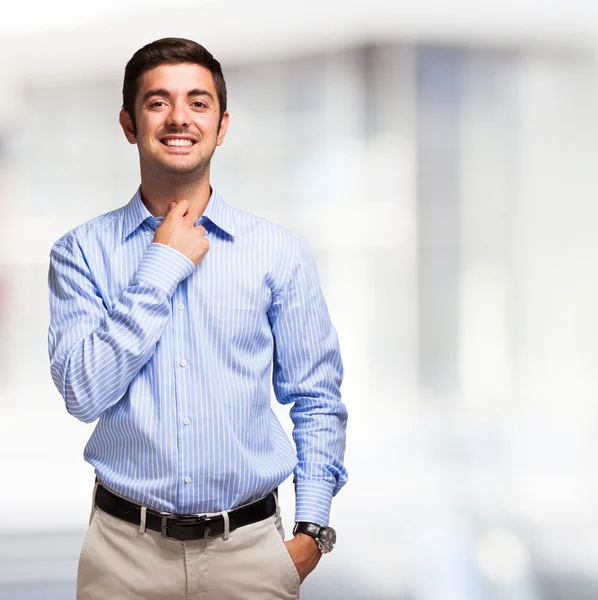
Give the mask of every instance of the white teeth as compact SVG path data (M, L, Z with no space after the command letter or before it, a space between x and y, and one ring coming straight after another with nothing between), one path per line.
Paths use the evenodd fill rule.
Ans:
M176 139L169 139L164 142L168 146L190 146L194 143L190 140Z

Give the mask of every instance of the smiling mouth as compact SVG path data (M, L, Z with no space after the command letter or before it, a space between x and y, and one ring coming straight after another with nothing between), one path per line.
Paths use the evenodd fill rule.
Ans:
M194 145L195 141L188 139L174 139L163 139L159 141L163 144L168 147L190 147Z

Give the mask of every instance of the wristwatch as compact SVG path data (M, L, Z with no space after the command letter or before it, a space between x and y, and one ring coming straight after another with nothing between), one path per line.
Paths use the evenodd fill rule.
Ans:
M294 525L293 534L302 533L309 535L315 539L321 553L324 554L331 552L335 545L336 541L336 531L331 527L321 526L314 523L306 522L299 522Z

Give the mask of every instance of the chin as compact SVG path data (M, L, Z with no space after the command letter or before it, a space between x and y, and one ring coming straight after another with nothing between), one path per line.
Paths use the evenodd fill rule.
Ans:
M203 162L186 162L178 160L176 161L163 161L159 160L155 162L157 169L173 174L182 174L180 175L190 174L201 170L205 167Z
M196 171L201 166L197 164L183 164L161 163L162 168L172 172L184 173L188 173Z

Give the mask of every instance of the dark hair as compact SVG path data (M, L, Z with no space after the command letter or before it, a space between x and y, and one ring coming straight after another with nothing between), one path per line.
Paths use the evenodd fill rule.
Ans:
M152 42L137 50L125 67L123 90L123 109L127 111L133 122L133 127L136 132L135 113L135 99L138 91L140 77L149 70L163 64L193 63L201 66L209 70L213 78L219 103L221 121L227 106L227 96L226 85L220 64L207 49L194 41L182 38L163 38Z

